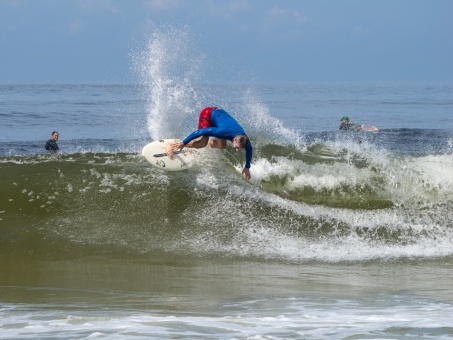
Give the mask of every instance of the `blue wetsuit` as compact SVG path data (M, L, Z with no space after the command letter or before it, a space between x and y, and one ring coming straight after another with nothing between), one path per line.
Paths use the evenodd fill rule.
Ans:
M216 108L212 110L210 121L211 127L196 130L191 134L183 140L184 146L191 141L198 138L202 136L214 137L218 138L232 141L235 136L240 135L245 135L243 128L239 125L235 119L228 114L225 110ZM245 148L246 152L246 161L245 168L250 168L250 162L251 164L253 150L249 139Z

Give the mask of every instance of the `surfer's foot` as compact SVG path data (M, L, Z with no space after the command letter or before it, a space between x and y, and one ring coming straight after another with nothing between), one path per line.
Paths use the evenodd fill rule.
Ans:
M173 159L174 150L173 149L173 145L174 144L170 143L166 145L166 149L168 157L171 159Z

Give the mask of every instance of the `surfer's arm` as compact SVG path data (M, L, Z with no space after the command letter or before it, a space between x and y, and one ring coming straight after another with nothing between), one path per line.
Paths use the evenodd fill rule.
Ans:
M245 148L246 154L246 159L245 168L250 168L251 164L251 162L253 154L253 149L250 140L249 140Z
M167 148L167 153L170 159L173 159L174 150L181 150L185 147L194 148L201 148L206 147L209 141L209 137L198 133L199 129L186 138L184 141L179 141L168 144L166 148ZM199 137L201 136L201 138L199 139L195 139ZM207 129L203 129L201 130L206 130Z
M208 127L210 128L199 129L190 134L190 135L183 140L183 142L185 146L189 146L189 143L194 140L200 137L204 137L208 138L210 137L214 137L222 139L230 139L227 133L222 129L215 127ZM202 147L207 146L207 142L206 145L200 147ZM197 147L195 146L190 146L193 147Z
M206 137L213 136L213 128L206 128L204 129L199 129L195 131L188 136L183 140L183 144L187 146L188 146L190 142L202 136L208 136Z
M252 159L253 149L250 140L249 140L245 148L246 152L246 162L245 166L242 171L242 173L248 181L251 177L250 170L250 164Z

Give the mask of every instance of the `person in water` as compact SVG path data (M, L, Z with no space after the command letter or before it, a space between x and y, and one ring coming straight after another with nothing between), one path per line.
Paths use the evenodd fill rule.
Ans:
M59 148L57 143L58 137L59 139L59 134L57 131L53 131L51 135L51 139L48 140L45 145L45 149L50 151L55 152L59 150Z
M341 119L341 123L339 129L340 130L359 131L378 131L378 128L374 126L367 128L364 127L364 124L358 125L351 123L348 116L343 116Z
M244 149L246 150L246 159L245 166L242 173L248 181L251 178L250 169L253 151L251 143L240 124L223 109L216 107L206 107L200 113L199 118L198 129L188 136L182 141L171 143L167 145L167 153L171 160L175 149L180 150L185 147L194 148L203 148L209 145L214 148L225 149L227 144L227 140L231 140L233 149L237 151ZM208 137L215 137L213 140Z

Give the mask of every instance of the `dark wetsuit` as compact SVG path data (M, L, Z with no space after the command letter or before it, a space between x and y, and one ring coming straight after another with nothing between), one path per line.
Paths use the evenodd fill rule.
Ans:
M357 126L355 124L351 123L341 123L341 126L340 124L339 130L349 130L349 131L353 130L357 130Z
M58 144L53 139L49 139L46 143L45 145L45 149L51 151L55 151L59 150Z

